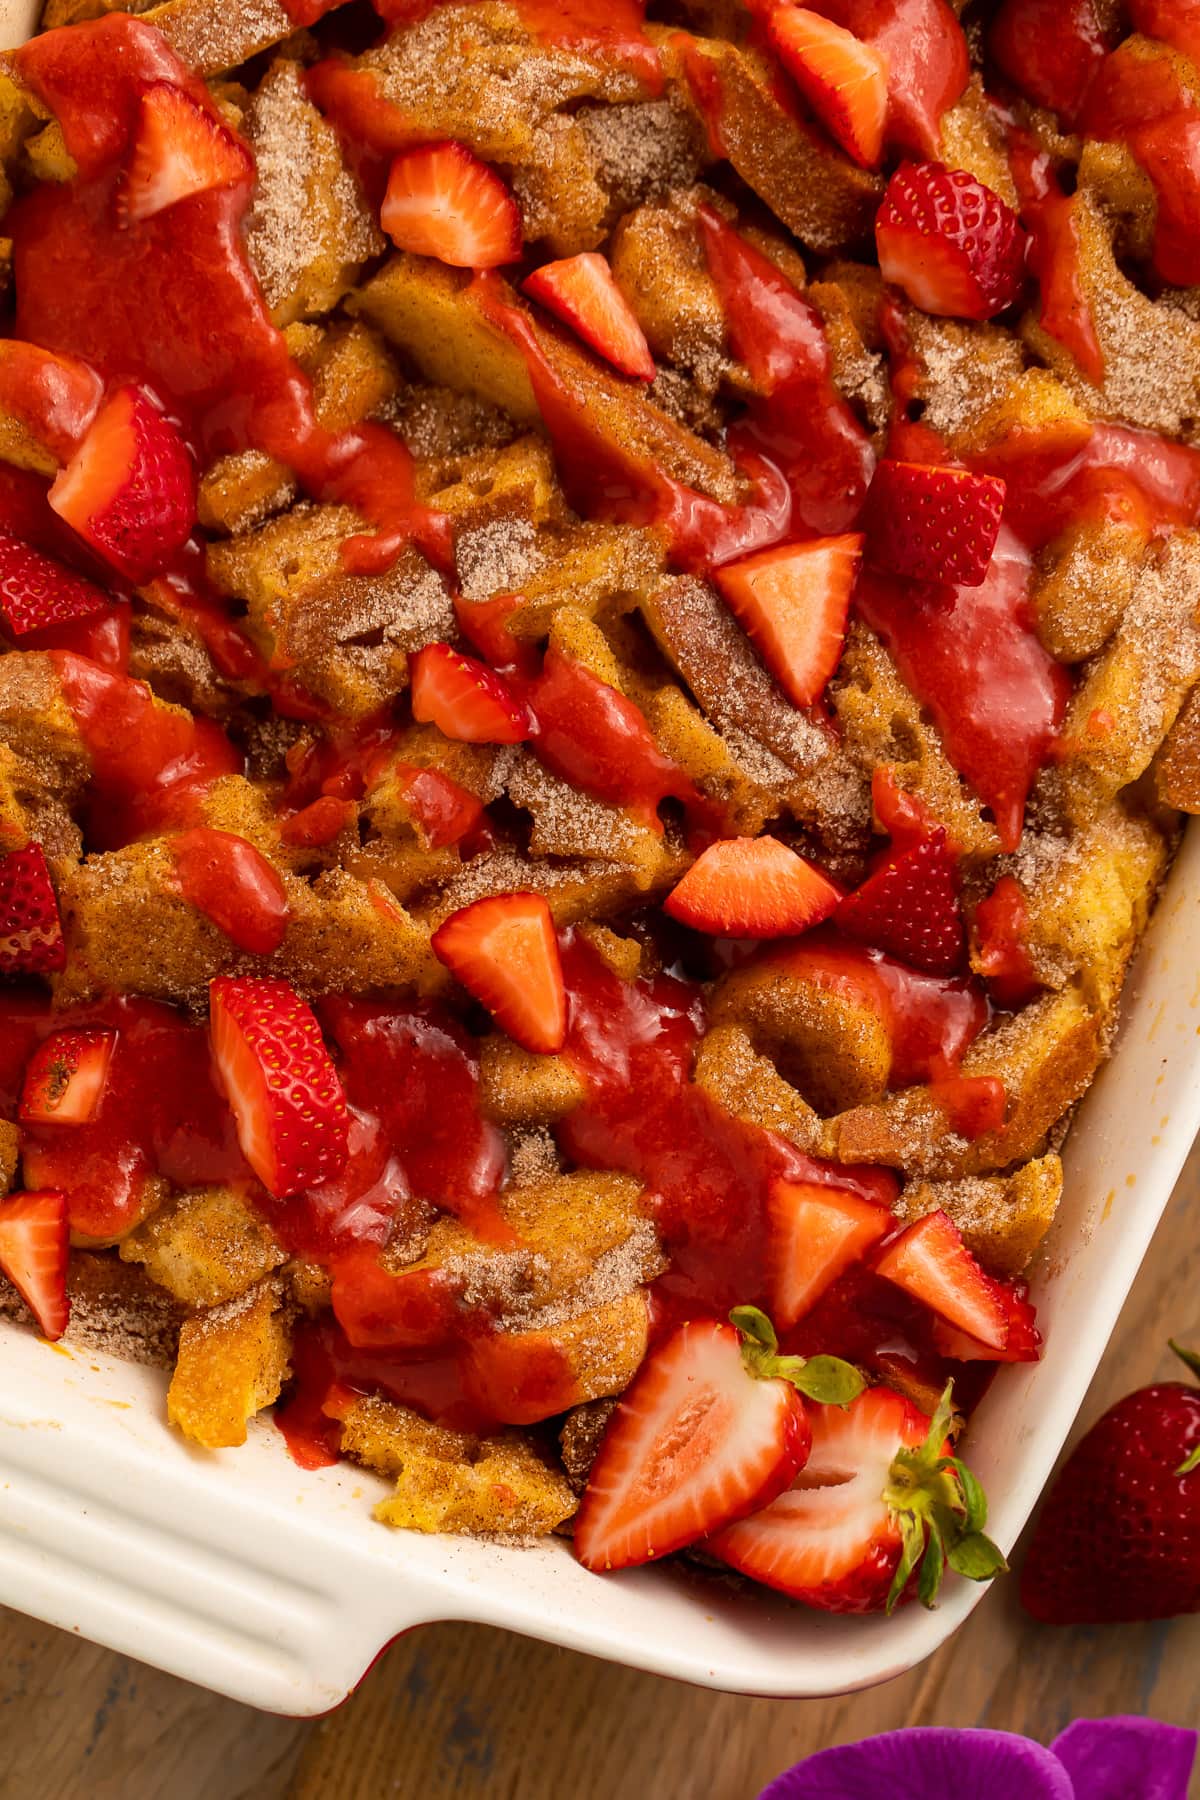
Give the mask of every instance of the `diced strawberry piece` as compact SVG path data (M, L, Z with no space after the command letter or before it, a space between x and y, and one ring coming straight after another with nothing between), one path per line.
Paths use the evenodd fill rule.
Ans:
M143 221L195 195L253 180L255 166L249 151L218 118L195 97L168 81L153 82L144 92L128 170L117 200L119 218L126 224Z
M974 922L977 944L975 965L985 981L994 1000L1004 1008L1020 1008L1042 989L1027 940L1027 903L1022 889L1014 878L1006 875L999 878L991 891L975 908Z
M811 863L773 837L723 839L706 848L664 902L664 909L681 923L716 936L760 939L798 934L833 914L842 896L840 890Z
M330 843L357 818L357 802L323 794L306 806L284 819L280 826L280 838L283 843L293 846L307 848L321 848Z
M62 1337L69 1319L69 1304L66 1289L69 1243L67 1203L64 1194L55 1190L15 1193L0 1201L0 1271L7 1276L35 1316L42 1334L51 1341Z
M0 976L21 973L46 973L62 969L66 961L66 949L56 898L41 845L31 844L0 856Z
M929 974L951 975L963 962L965 943L956 865L947 847L945 830L939 826L930 836L886 863L838 905L837 924L842 931Z
M516 259L522 252L522 225L519 207L501 177L463 144L450 141L403 150L393 161L381 214L381 224L399 248L435 258L455 266L484 270Z
M771 548L716 570L715 579L725 600L758 649L766 665L796 706L813 705L821 696L841 657L848 611L860 561L863 539L857 533Z
M939 1354L952 1360L1014 1363L1039 1361L1043 1340L1037 1327L1035 1309L1024 1293L998 1283L998 1296L1007 1310L1007 1336L1002 1352L940 1319L935 1320L933 1328L934 1344Z
M9 634L15 638L52 627L75 623L109 611L111 603L104 592L53 559L0 528L0 618Z
M195 521L196 479L192 460L180 433L137 388L120 388L102 407L72 459L56 478L49 495L51 506L126 579L137 585L162 572L190 535Z
M772 1315L781 1329L790 1329L852 1264L865 1255L885 1234L893 1222L889 1208L827 1184L779 1179L771 1184L768 1197L768 1293Z
M434 723L447 737L466 742L505 743L521 742L529 737L532 727L529 711L501 678L475 658L461 654L442 642L421 649L411 660L412 707L414 720Z
M985 580L999 531L1006 492L1004 480L955 468L885 459L877 465L866 505L867 559L877 567L908 579L975 587Z
M1016 213L998 194L962 169L950 169L938 162L903 163L891 178L875 222L879 267L885 279L900 286L913 303L931 314L974 319L988 319L1017 300L1024 284L1026 237Z
M19 1121L24 1124L83 1124L92 1119L100 1108L117 1033L97 1028L79 1028L53 1033L42 1042L27 1065L19 1109Z
M884 56L888 78L888 113L885 136L889 146L915 156L936 156L941 142L943 116L964 93L970 73L970 56L956 7L943 0L821 0L820 10Z
M567 1005L560 955L552 916L544 896L533 893L514 893L485 898L453 914L434 933L431 946L438 957L475 998L490 1010L501 1028L526 1049L550 1055L561 1049L566 1035Z
M875 1265L877 1273L899 1286L947 1322L995 1350L1006 1349L1009 1316L1000 1285L987 1275L968 1251L956 1226L943 1211L934 1211L907 1226L884 1250Z
M1091 83L1111 45L1109 29L1099 19L1096 0L1003 0L991 24L988 46L998 66L1030 101L1060 113L1068 126L1075 123ZM1181 0L1165 0L1169 8L1179 5Z
M646 1563L690 1543L773 1500L787 1487L808 1455L810 1436L805 1407L796 1389L785 1379L757 1379L745 1365L739 1333L731 1325L695 1320L682 1326L661 1348L653 1352L623 1396L601 1444L575 1524L574 1549L583 1565L598 1572Z
M1007 1109L1007 1094L1003 1080L997 1077L950 1075L931 1081L928 1085L928 1097L944 1111L949 1131L970 1141L998 1130L1004 1125Z
M622 373L647 381L653 380L657 369L647 341L632 309L616 283L606 258L594 252L586 252L541 266L522 283L523 291L557 316Z
M892 854L909 849L930 836L939 828L939 820L926 803L899 786L893 764L880 764L873 770L871 783L872 805L879 827L892 841ZM953 853L948 836L947 843Z
M931 1421L891 1387L869 1388L845 1410L832 1406L812 1407L809 1413L813 1437L811 1453L793 1484L770 1505L708 1539L705 1549L754 1579L820 1609L841 1614L883 1610L899 1563L902 1545L899 1518L887 1501L897 1454L920 1451Z
M877 167L881 159L888 104L888 66L886 56L837 23L803 7L783 3L773 8L768 17L768 33L773 46L800 90L836 142L862 166Z
M220 977L210 984L210 1035L216 1064L235 1119L240 1146L254 1173L275 1198L285 1198L338 1175L348 1157L349 1116L341 1084L311 1009L285 982L269 979Z

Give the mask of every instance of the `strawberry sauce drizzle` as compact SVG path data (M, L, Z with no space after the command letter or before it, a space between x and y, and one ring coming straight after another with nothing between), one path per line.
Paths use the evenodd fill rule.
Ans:
M43 183L9 213L19 297L16 326L19 336L65 355L87 354L109 384L140 382L162 398L192 434L204 457L254 447L288 464L313 498L353 506L378 529L348 538L342 558L353 573L385 570L410 539L443 567L450 555L449 522L414 501L411 455L394 433L370 424L331 434L316 422L311 385L289 356L284 338L272 323L242 243L242 227L254 180L195 195L141 222L118 223L115 204L144 89L153 80L171 81L213 112L206 88L187 71L157 32L134 18L115 16L43 34L16 53L22 76L57 117L80 172L71 183Z
M1084 110L1083 129L1088 136L1125 143L1155 188L1157 211L1152 258L1154 270L1167 282L1184 287L1200 282L1200 99L1181 73L1179 64L1164 52L1143 56L1135 43L1127 43L1109 55L1092 84Z

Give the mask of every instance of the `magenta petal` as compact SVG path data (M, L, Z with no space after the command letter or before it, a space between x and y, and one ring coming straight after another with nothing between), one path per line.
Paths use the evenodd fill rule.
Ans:
M1134 1716L1119 1716L1106 1719L1074 1721L1054 1742L1051 1748L1071 1776L1079 1800L1124 1800L1136 1794L1138 1800L1187 1800L1189 1780L1197 1748L1197 1732Z
M1057 1756L1030 1740L993 1729L907 1728L817 1753L780 1776L763 1791L758 1800L881 1800L885 1796L903 1796L903 1800L947 1800L947 1795L1003 1796L1005 1800L1076 1800L1076 1790ZM1087 1790L1080 1790L1080 1800L1093 1800Z

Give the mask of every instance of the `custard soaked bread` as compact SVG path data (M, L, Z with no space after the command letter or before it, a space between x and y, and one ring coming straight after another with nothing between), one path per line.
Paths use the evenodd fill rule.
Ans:
M1119 7L1076 7L1047 47L1030 0L973 8L967 32L944 0L671 4L434 0L420 6L173 0L119 14L103 0L48 0L42 34L4 60L0 106L6 330L0 341L0 1263L3 1305L40 1326L171 1363L167 1416L197 1446L234 1446L267 1411L304 1467L349 1458L395 1485L376 1515L395 1527L522 1538L564 1532L590 1569L641 1561L691 1544L815 1607L868 1610L901 1597L900 1527L881 1499L878 1538L820 1562L821 1475L846 1431L931 1468L991 1368L1041 1351L1024 1278L1059 1203L1063 1133L1111 1042L1124 978L1200 785L1200 194L1181 146L1200 125L1200 76L1186 44L1137 35ZM980 1575L996 1567L963 1502L940 1519L933 1548Z

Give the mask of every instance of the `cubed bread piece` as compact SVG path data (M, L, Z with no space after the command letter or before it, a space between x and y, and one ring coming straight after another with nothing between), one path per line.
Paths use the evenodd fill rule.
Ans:
M446 459L421 462L416 470L416 498L423 504L449 514L454 523L456 543L490 526L511 525L519 534L567 516L548 445L540 435L527 434L502 447L486 447ZM520 587L526 570L516 569L510 587ZM501 580L488 592L501 590Z
M513 635L524 641L537 641L549 635L559 609L567 605L589 618L601 612L620 612L650 592L658 583L664 559L662 542L656 535L637 527L601 522L572 522L538 534L539 563L520 583L522 605L506 621Z
M1026 356L1019 341L1008 331L996 326L931 316L908 304L903 307L903 327L909 361L911 392L905 391L911 407L915 402L922 422L944 439L951 450L977 441L979 421L1002 400L1025 367Z
M648 1341L647 1307L643 1291L638 1289L570 1317L523 1331L504 1331L471 1340L465 1350L468 1389L484 1410L529 1425L570 1407L623 1392L644 1359Z
M711 82L719 93L717 116L708 129L737 173L786 226L811 250L828 254L854 245L868 233L881 192L880 179L858 167L833 147L829 139L784 102L772 66L762 54L732 42L699 38L687 40L687 57L694 57L706 86ZM685 71L686 63L679 40L669 38L663 48L668 67L685 95L691 92Z
M157 699L218 719L226 719L236 706L241 685L226 680L220 673L199 629L185 616L169 616L154 610L151 596L161 591L161 584L154 583L144 603L133 612L130 623L129 675L148 684Z
M481 285L466 274L425 258L402 254L392 258L348 303L353 311L372 320L413 358L427 379L456 389L476 392L527 425L540 423L540 414L522 355L511 339L487 316ZM653 461L667 475L726 503L739 497L739 480L728 457L676 423L635 388L546 319L525 305L498 275L491 275L491 291L520 312L558 380L570 389L603 438Z
M508 1127L554 1122L568 1113L583 1100L585 1087L578 1075L561 1057L541 1055L524 1050L507 1037L494 1035L484 1039L480 1049L481 1108L485 1117L500 1125Z
M1172 306L1149 299L1123 274L1114 254L1111 229L1093 195L1081 185L1072 199L1073 217L1078 244L1075 277L1103 359L1104 379L1098 388L1086 377L1070 351L1031 314L1021 323L1024 339L1092 415L1123 421L1190 442L1200 441L1200 323Z
M749 1033L738 1025L716 1025L701 1039L696 1058L693 1080L720 1106L742 1120L783 1137L809 1155L823 1155L827 1149L827 1130L816 1109L783 1077L769 1057L759 1054Z
M613 273L656 355L686 371L703 391L712 393L731 367L723 307L705 260L695 218L696 207L708 190L674 192L658 202L643 205L623 216L613 236L610 257Z
M969 1048L962 1065L963 1076L1000 1078L1006 1090L1006 1118L1001 1129L968 1141L955 1133L934 1089L914 1086L877 1103L853 1108L832 1121L832 1156L844 1162L879 1162L917 1176L951 1179L1001 1170L1042 1152L1049 1132L1087 1088L1106 1050L1107 1018L1088 1005L1078 990L1070 987L1032 1002L1016 1014L1001 1015Z
M0 1194L7 1194L12 1188L16 1172L20 1148L20 1130L16 1124L6 1120L0 1120Z
M1050 654L1063 663L1077 663L1097 654L1109 640L1130 601L1145 550L1145 534L1139 526L1128 521L1104 518L1077 520L1039 553L1031 597L1039 637Z
M128 1361L169 1370L174 1364L184 1311L137 1266L121 1262L108 1251L97 1251L73 1246L66 1277L70 1312L64 1339L69 1346L101 1351ZM14 1289L0 1276L0 1315L32 1324L34 1319Z
M559 1436L563 1465L574 1492L582 1495L609 1422L617 1404L609 1398L586 1403L573 1409L565 1418Z
M476 900L495 894L536 890L545 896L556 924L561 927L584 920L606 919L620 912L645 893L638 874L626 865L600 861L554 861L523 856L506 849L475 856L459 876L448 881L439 892L424 897L413 908L432 930L452 913ZM688 859L682 856L679 869L681 875ZM664 879L671 871L664 869Z
M71 814L66 797L48 788L35 769L16 755L0 739L0 850L20 847L31 841L40 843L48 857L78 858L82 847L82 835Z
M246 221L245 244L275 323L281 326L328 312L351 287L364 263L384 250L385 242L359 183L343 157L337 133L307 97L298 63L276 60L255 93L245 119L245 130L254 154L257 175L253 203Z
M1191 814L1200 813L1200 689L1193 688L1166 737L1155 765L1155 777L1158 794L1165 804Z
M784 1078L822 1115L877 1102L886 1093L892 1064L892 1047L887 1025L871 992L837 981L824 982L810 967L789 968L785 959L766 957L724 974L714 986L709 1009L713 1023L740 1026L758 1048L766 1052Z
M873 432L882 432L888 424L891 408L891 398L884 356L872 346L875 334L871 329L865 338L855 293L848 291L844 283L827 274L826 278L810 283L805 294L820 314L830 354L833 381L842 396L863 419Z
M1115 1004L1127 962L1143 931L1171 850L1161 830L1147 818L1127 812L1118 802L1069 837L1027 835L1020 854L1003 864L1015 877L1025 900L1026 915L1022 932L1040 981L1057 988L1074 979L1091 1003L1103 1009Z
M528 751L515 758L505 786L512 803L530 814L533 823L528 845L533 855L588 859L627 865L646 886L660 885L675 878L680 858L668 847L662 834L633 818L630 812L587 795L543 766Z
M288 38L296 28L281 0L239 0L232 6L225 0L163 0L162 4L147 9L142 16L164 35L185 65L198 74L209 75L236 68L256 54ZM140 5L134 5L133 11L143 11Z
M376 1506L374 1517L394 1527L455 1534L526 1538L547 1535L575 1511L576 1500L569 1482L538 1447L514 1432L481 1441L430 1423L411 1410L372 1396L354 1400L341 1422L342 1454L396 1481L396 1493Z
M484 448L500 448L519 434L519 425L498 407L471 393L420 381L411 381L402 390L389 409L391 421L415 457L425 461L472 454Z
M631 983L644 976L657 972L658 965L648 946L631 937L621 936L606 926L597 924L582 924L577 931L577 936L582 939L620 980Z
M904 683L888 650L866 626L855 620L848 631L844 655L828 696L842 733L843 748L865 774L883 765L891 768L897 787L921 801L946 829L968 862L984 860L998 853L999 840L994 827L947 757L935 726L924 715L924 710Z
M299 506L252 533L208 546L208 574L219 592L247 602L247 627L273 665L291 670L305 687L347 718L370 715L407 685L409 652L456 635L453 605L443 579L411 545L404 548L390 570L379 576L347 574L340 559L341 543L364 526L356 514L344 506Z
M705 136L693 112L680 93L671 93L660 99L597 105L584 103L571 115L592 157L596 181L606 197L609 220L669 191L691 185L707 155Z
M943 113L940 121L941 159L949 168L965 170L999 195L1013 210L1019 210L1020 201L1009 163L1003 116L987 97L981 74L976 72L957 101Z
M142 1264L155 1282L188 1307L209 1308L237 1298L282 1264L287 1258L263 1218L236 1188L213 1186L181 1193L120 1243L122 1260Z
M51 658L44 653L12 651L0 656L0 741L12 754L16 766L10 768L10 782L27 805L35 798L45 802L56 798L68 806L78 802L91 769L90 759L74 718L65 701Z
M210 1449L236 1446L246 1442L247 1421L276 1400L288 1373L291 1344L291 1315L280 1280L271 1277L232 1300L192 1316L182 1325L177 1362L167 1395L168 1420L190 1440Z
M1038 792L1074 826L1082 826L1105 810L1120 790L1143 775L1200 675L1200 532L1179 530L1142 563L1120 625L1108 646L1086 670L1069 703L1063 720L1059 758L1041 777Z
M1050 1226L1061 1195L1063 1174L1059 1156L1052 1152L1005 1174L909 1183L893 1207L896 1217L908 1223L936 1210L944 1211L961 1231L969 1249L991 1273L1008 1280L1020 1274L1030 1262Z

